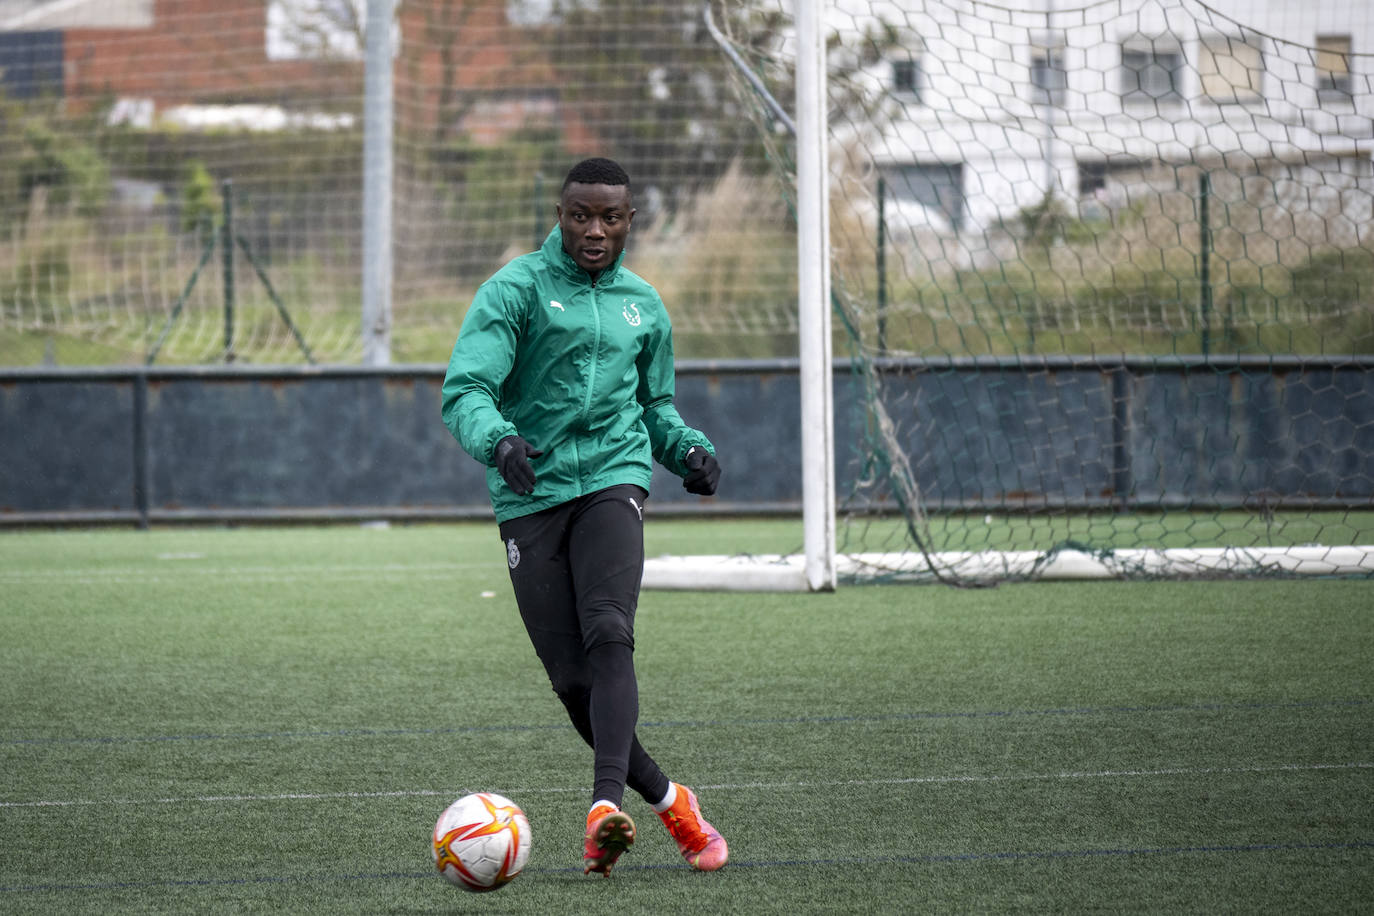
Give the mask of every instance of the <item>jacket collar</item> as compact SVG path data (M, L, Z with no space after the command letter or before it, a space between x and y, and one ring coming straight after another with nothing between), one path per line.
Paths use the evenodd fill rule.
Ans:
M563 245L560 225L555 225L544 241L541 251L544 260L574 282L592 285L591 276L568 254ZM615 261L598 275L596 285L601 286L613 281L623 262L625 254L623 249Z

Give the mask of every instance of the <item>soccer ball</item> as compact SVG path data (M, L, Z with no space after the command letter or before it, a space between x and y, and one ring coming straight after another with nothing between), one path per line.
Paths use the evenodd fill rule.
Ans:
M514 802L496 793L481 792L463 796L448 807L437 820L432 839L432 852L437 870L450 882L471 891L488 891L500 888L518 876L528 861L531 845L531 830L525 814Z

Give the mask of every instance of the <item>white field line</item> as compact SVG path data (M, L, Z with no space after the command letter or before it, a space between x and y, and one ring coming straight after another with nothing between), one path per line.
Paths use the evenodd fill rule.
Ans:
M986 775L949 775L855 779L784 781L701 784L695 788L711 791L754 790L762 789L785 790L851 787L873 787L915 785L980 784L1046 781L1159 778L1181 776L1247 775L1286 772L1345 771L1374 769L1374 761L1343 763L1287 764L1223 767L1139 769ZM456 797L455 790L415 789L365 792L302 793L215 795L138 799L1 801L0 808L83 807L109 805L134 806L351 800L416 797ZM502 792L511 797L566 794L586 792L585 787L527 787Z
M275 566L219 566L194 564L183 561L176 564L141 567L101 567L0 571L0 583L17 585L57 583L86 585L175 582L194 577L221 577L234 582L274 582L326 578L330 581L402 576L429 579L445 578L461 571L490 569L499 571L503 566L498 562L456 562L425 564L384 564L369 566L343 565Z

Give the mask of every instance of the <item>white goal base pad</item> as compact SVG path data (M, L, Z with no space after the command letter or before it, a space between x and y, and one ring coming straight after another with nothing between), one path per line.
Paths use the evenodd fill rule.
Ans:
M842 581L903 581L907 582L1020 580L1061 580L1155 578L1216 578L1250 576L1374 576L1374 546L1331 546L1307 545L1290 547L1127 549L1088 552L1067 548L1047 553L1034 551L937 552L928 555L914 552L843 554L836 557L838 578ZM666 590L808 591L803 555L669 556L646 559L643 588Z

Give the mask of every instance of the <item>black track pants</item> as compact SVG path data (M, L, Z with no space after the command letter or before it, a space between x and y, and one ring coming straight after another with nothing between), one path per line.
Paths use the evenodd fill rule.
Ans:
M633 664L634 620L644 563L642 508L647 493L637 486L619 484L532 515L512 519L500 525L518 608L533 645L576 730L594 750L594 799L621 803L626 784L652 804L666 795L668 780L634 735L638 711L637 683Z

